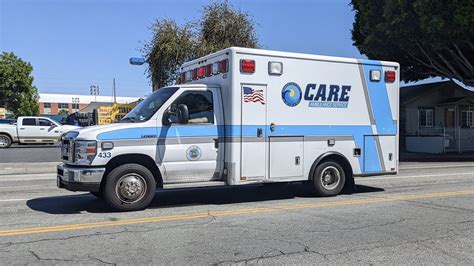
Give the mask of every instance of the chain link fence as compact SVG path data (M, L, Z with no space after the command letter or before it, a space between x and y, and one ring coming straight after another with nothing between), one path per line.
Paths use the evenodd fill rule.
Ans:
M474 152L474 128L459 128L461 127L454 128L436 127L431 128L420 128L417 135L421 137L425 136L438 137L442 137L444 149L444 153L451 152L456 152L460 153L467 152Z

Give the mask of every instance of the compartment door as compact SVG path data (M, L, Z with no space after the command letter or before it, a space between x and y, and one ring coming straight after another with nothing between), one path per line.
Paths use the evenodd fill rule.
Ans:
M392 172L396 171L398 157L397 150L397 145L396 136L392 135L386 135L382 136L364 136L364 162L363 173L377 173Z
M266 176L266 150L267 146L266 139L266 85L243 84L241 88L242 97L241 102L241 153L241 177L243 177L247 180L263 180Z
M289 137L270 137L269 144L270 142L270 179L299 180L303 178L303 151L304 149L303 136Z

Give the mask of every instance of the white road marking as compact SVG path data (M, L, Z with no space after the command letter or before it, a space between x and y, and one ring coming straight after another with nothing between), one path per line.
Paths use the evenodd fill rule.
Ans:
M439 164L434 165L436 164L430 165L432 164L422 166L418 166L412 167L413 166L407 167L402 165L400 166L400 170L404 170L423 169L442 168L446 168L465 167L474 167L474 163L470 163L472 164L443 164L439 165Z
M32 178L28 179L22 178L16 178L14 179L0 179L0 182L5 182L22 181L44 181L48 180L51 181L56 180L56 178Z
M10 202L23 201L27 201L35 198L28 198L26 199L6 199L0 200L0 202Z
M27 201L41 198L42 199L53 199L59 197L63 198L68 197L93 197L93 196L88 194L72 195L68 194L68 195L63 194L60 194L56 195L50 195L38 196L30 198L26 198L8 199L0 199L0 203L3 202L10 202Z
M34 185L18 186L14 186L6 187L0 186L0 189L7 189L24 188L34 188L45 187L49 187L49 184L44 184L46 185Z
M19 174L15 175L0 175L0 182L4 182L21 181L29 181L48 180L56 180L56 174L23 174L17 175Z
M433 177L453 176L466 175L474 175L474 172L470 172L468 173L462 173L442 174L436 174L422 175L402 176L389 176L369 177L359 177L355 179L358 180L362 180L360 181L367 180L375 180L394 179L401 179L414 178Z

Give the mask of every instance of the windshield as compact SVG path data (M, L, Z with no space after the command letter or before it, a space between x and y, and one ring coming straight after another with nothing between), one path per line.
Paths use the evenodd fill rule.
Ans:
M149 120L162 105L179 89L176 87L165 87L167 88L162 88L158 90L153 93L140 103L126 115L123 117L122 121L126 122L130 121L131 122L141 122Z

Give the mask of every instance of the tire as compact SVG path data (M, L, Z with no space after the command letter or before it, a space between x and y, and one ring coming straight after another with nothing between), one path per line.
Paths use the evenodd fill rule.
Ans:
M99 199L103 200L104 198L103 193L99 192L92 192L92 191L89 193Z
M316 195L325 197L334 196L338 195L344 187L346 178L344 170L338 162L332 161L325 161L317 166L313 174L312 181L313 188Z
M5 134L0 134L0 148L7 148L11 146L12 142L12 141L11 137Z
M120 211L132 211L141 210L147 207L154 197L156 188L156 183L153 174L145 167L141 165L131 163L122 165L114 169L107 175L103 191L103 197L108 205L115 210Z

